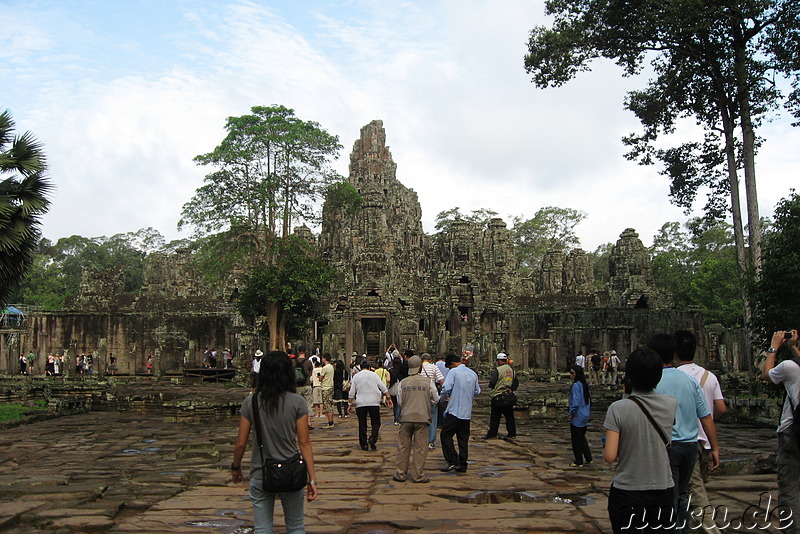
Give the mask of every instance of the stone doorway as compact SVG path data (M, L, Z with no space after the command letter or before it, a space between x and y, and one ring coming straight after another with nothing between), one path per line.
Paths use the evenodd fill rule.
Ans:
M386 317L361 318L362 331L364 336L364 347L367 355L373 357L382 354L382 348L385 342Z

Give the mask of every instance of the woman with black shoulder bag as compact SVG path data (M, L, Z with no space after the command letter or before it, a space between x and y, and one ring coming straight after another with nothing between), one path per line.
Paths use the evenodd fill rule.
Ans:
M286 352L272 351L262 359L256 391L245 399L240 411L241 415L238 435L231 467L233 483L243 481L241 463L249 438L251 427L255 427L253 446L250 465L250 497L253 502L255 534L272 533L274 505L276 497L281 500L286 526L287 534L304 534L304 496L309 502L317 498L317 490L313 454L309 433L307 404L303 397L295 393L296 383L292 362Z

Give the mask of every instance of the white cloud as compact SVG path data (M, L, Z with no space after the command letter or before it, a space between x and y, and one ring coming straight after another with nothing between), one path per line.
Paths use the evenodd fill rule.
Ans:
M540 207L553 205L585 210L590 217L577 229L586 250L616 239L624 228L635 227L646 244L665 221L684 219L682 212L667 202L668 185L656 170L625 161L620 137L637 129L636 119L622 108L624 92L641 85L641 80L623 79L617 66L601 62L563 87L540 90L531 84L522 64L529 28L544 21L541 2L442 2L364 2L302 4L235 0L224 5L199 0L183 11L166 9L159 15L176 17L155 28L170 28L152 38L155 48L148 48L147 32L114 36L101 20L87 19L53 8L38 18L32 11L16 10L13 36L1 37L23 61L7 62L0 70L14 91L0 88L0 106L10 106L20 129L31 130L45 143L57 192L43 229L47 237L109 235L151 226L174 239L181 207L201 184L205 170L192 163L193 156L210 151L223 139L225 117L244 114L254 105L282 104L340 136L344 149L336 169L346 175L349 154L363 124L382 118L401 181L419 194L426 230L433 231L436 213L451 208L496 210L510 223L513 215L531 216ZM761 130L767 140L758 160L762 213L767 214L796 180L800 164L797 154L798 134L781 121ZM110 47L91 56L85 41ZM126 9L147 9L147 4L133 4ZM60 22L69 26L70 32L57 29Z

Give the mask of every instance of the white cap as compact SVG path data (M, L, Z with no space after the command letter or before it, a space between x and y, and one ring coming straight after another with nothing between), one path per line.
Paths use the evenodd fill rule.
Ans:
M508 358L508 357L505 353L501 352L499 354L498 352L496 359L499 360L507 360Z

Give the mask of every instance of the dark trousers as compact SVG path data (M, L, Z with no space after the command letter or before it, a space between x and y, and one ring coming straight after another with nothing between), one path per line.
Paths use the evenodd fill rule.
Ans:
M516 426L513 406L500 407L495 405L495 398L493 398L491 404L491 409L489 427L487 437L496 437L498 434L501 416L505 418L506 430L509 437L516 437Z
M581 465L584 463L590 463L592 460L591 452L586 437L587 427L578 427L570 424L570 429L572 449L575 459L576 464Z
M470 420L460 419L449 413L445 415L440 436L441 445L444 459L450 465L455 465L466 470L468 458L468 443L470 432ZM458 446L458 454L456 451L453 438L455 434Z
M362 448L367 446L368 442L374 445L378 440L379 430L381 425L380 414L380 406L364 406L356 408L356 413L358 420L359 438L359 442ZM369 416L371 425L371 434L369 440L367 438L367 416Z
M673 506L673 487L662 490L652 490L634 491L617 489L612 485L610 489L608 500L608 510L613 532L616 534L629 533L673 532L675 522Z
M697 457L697 442L684 442L672 441L669 453L670 464L673 477L674 486L674 503L677 514L678 527L676 532L686 532L686 526L688 519L688 487Z

